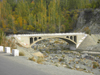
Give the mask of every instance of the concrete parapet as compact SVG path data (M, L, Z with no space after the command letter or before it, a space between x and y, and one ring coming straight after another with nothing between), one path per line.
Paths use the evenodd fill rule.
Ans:
M19 50L15 49L12 49L12 55L15 56L19 56Z
M3 52L3 46L0 46L0 52Z
M9 47L5 47L5 52L7 53L11 53L11 48Z

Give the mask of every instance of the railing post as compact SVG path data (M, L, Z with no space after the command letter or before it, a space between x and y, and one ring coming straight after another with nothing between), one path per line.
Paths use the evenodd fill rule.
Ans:
M15 49L12 49L12 55L15 56L19 56L19 50Z
M3 46L0 46L0 52L3 52Z
M5 52L7 53L11 53L11 48L9 47L5 47Z

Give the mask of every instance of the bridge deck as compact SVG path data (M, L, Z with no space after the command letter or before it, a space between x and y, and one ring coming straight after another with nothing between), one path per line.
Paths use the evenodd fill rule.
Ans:
M15 36L57 36L70 35L84 35L86 33L49 33L45 34L24 34L12 35Z

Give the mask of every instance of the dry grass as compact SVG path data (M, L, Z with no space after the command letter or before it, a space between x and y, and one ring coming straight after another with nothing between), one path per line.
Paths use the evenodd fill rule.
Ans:
M60 43L60 42L56 40L54 43Z
M84 69L76 68L76 70L80 71L84 71Z
M19 52L19 56L24 56L26 55L22 52Z
M15 44L21 47L23 47L21 44L17 43Z
M38 57L37 62L38 64L42 64L44 62L44 58L42 57Z
M76 64L80 63L78 62L77 60Z
M29 60L34 61L36 61L34 57L30 57L32 58L29 58Z
M86 27L82 30L84 31L88 34L90 34L90 30L89 27Z

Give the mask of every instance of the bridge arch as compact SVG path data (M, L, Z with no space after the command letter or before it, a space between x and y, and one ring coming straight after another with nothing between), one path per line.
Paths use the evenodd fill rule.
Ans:
M44 38L40 37L42 38L39 37L37 40L33 41L34 42L30 44L30 48L31 47L36 43L43 40L48 39L53 39L51 38L55 39L53 38L58 38L63 40L69 43L69 45L73 45L76 46L77 42L76 44L75 40L70 39L72 38L68 38L56 37L48 38ZM71 37L71 36L70 35L70 37ZM35 38L36 38L36 37L35 36ZM73 38L74 38L74 37L73 36Z

